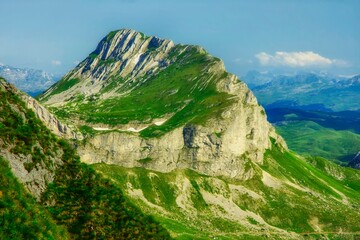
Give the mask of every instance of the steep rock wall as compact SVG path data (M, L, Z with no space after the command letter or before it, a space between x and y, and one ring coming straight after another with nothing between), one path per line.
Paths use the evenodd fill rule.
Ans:
M82 139L81 133L77 133L68 126L64 124L59 120L44 107L31 97L27 95L22 95L22 99L25 101L28 108L33 110L38 118L45 124L45 126L58 136L68 139Z
M9 161L10 166L13 173L21 183L23 183L32 195L39 201L42 193L46 190L48 183L53 182L55 175L55 171L58 167L62 165L62 160L57 157L51 157L49 161L53 163L51 167L47 166L43 163L37 163L35 167L29 171L26 169L25 165L33 162L32 155L15 154L10 151L6 149L0 149L0 155ZM0 148L2 147L0 143Z

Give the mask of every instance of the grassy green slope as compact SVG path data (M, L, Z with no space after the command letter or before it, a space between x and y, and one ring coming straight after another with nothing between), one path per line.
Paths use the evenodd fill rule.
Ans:
M69 237L65 227L61 226L57 226L50 213L42 206L35 201L35 200L18 181L11 171L7 161L0 156L0 239L69 239Z
M261 238L267 235L275 239L297 238L307 235L314 238L318 238L322 235L333 238L342 236L339 232L343 231L345 236L359 236L360 226L357 220L360 216L360 173L352 169L343 168L319 158L303 159L291 153L282 153L274 147L272 151L267 151L264 166L253 166L257 174L253 179L242 181L205 176L189 170L180 170L169 173L162 173L138 168L130 169L102 164L95 164L94 168L109 178L116 184L122 187L129 198L146 212L153 215L160 222L178 239L207 239L215 236L219 239L242 239ZM299 235L287 235L278 229L294 232ZM262 171L272 175L264 180L261 176Z
M133 203L142 208L146 213L150 214L164 226L171 234L175 239L208 239L215 236L219 239L227 239L240 238L241 234L249 232L243 225L223 217L221 211L226 212L218 208L220 212L214 213L204 199L200 191L205 187L208 191L212 186L212 181L220 181L225 187L224 191L228 191L227 182L202 175L190 170L180 170L169 173L162 173L140 168L127 169L120 166L101 164L95 164L94 168L113 181L117 185L127 190L127 197L133 201ZM181 208L177 201L183 197L186 208Z
M167 231L158 224L152 218L145 215L136 207L128 202L124 197L121 189L99 175L90 167L85 164L80 163L79 159L75 154L75 150L64 141L59 142L65 151L62 157L65 164L57 171L55 181L49 187L48 191L44 194L42 201L45 205L49 205L48 209L59 224L67 226L70 233L73 239L170 239ZM51 206L52 201L57 203Z
M34 112L33 112L26 108L25 103L21 100L19 96L10 91L1 91L0 87L0 139L2 140L0 143L0 148L4 148L15 154L21 154L26 155L30 154L32 158L32 162L23 164L29 173L37 164L40 164L46 166L48 170L54 171L54 165L50 159L50 157L55 155L59 151L56 141L56 137L42 124L40 120L36 118ZM6 81L0 78L1 83L2 82Z
M289 121L285 124L276 126L277 131L282 135L288 144L289 148L301 154L319 156L333 160L350 160L346 158L352 156L358 152L360 148L360 135L349 131L339 131L323 127L316 123L311 121Z
M280 202L277 206L278 215L285 212L294 220L291 221L290 228L296 231L303 230L311 231L311 224L304 222L304 219L311 220L311 217L316 217L322 227L323 231L334 232L342 230L350 232L360 232L360 224L355 221L359 214L360 203L359 199L360 195L359 189L360 185L360 172L353 169L340 167L324 159L318 158L312 158L302 159L291 153L283 153L275 149L266 154L266 162L262 168L276 178L293 182L290 186L299 185L301 189L297 187L293 188L293 194L285 196L278 196L278 200L287 199L284 203Z
M65 120L71 118L78 118L90 124L105 124L114 126L131 122L142 123L151 123L152 119L165 117L169 114L173 115L170 119L160 126L153 125L140 133L145 137L152 137L160 135L169 131L186 122L193 122L200 123L212 116L216 115L230 103L229 99L230 95L225 93L219 93L216 89L216 83L222 78L226 77L227 73L223 70L214 75L206 71L209 67L219 63L219 59L212 57L206 53L201 51L196 47L192 46L180 54L185 47L179 46L174 48L170 54L169 59L177 59L173 64L147 79L136 79L137 87L132 83L123 84L125 80L115 76L105 81L104 88L100 91L100 95L117 87L118 95L132 89L131 94L109 98L104 100L99 99L95 96L88 99L80 98L74 99L64 107L60 108L53 108L52 111L59 117ZM59 89L69 81L65 79L59 82L52 94L57 94L57 89Z
M63 91L65 91L67 90L78 83L80 81L77 79L65 79L57 83L53 86L54 88L54 90L52 92L53 94L57 94Z

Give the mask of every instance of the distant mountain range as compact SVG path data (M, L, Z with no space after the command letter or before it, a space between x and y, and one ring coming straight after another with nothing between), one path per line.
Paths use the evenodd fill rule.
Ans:
M56 82L60 78L41 70L32 69L24 68L18 68L6 65L0 65L0 76L4 78L8 81L13 84L19 89L27 93L32 96L35 96L47 89Z
M249 85L257 97L260 103L265 106L271 104L279 104L284 105L284 100L287 105L295 106L298 105L312 105L321 108L321 110L327 109L335 111L358 110L360 109L360 102L358 98L358 94L360 90L360 75L349 77L336 76L327 74L319 74L307 72L294 74L277 74L269 72L265 72L251 71L241 78L245 82Z
M250 71L242 78L252 89L261 104L265 107L268 119L276 128L279 133L283 136L291 149L302 154L320 156L336 161L343 162L340 164L349 164L349 166L359 168L360 132L360 102L357 95L360 91L360 75L350 76L352 77L337 76L321 73L314 73L306 72L290 74L267 72Z

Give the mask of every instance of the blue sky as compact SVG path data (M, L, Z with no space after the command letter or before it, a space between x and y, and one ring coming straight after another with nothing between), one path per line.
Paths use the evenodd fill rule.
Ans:
M211 54L224 60L226 68L231 72L240 75L251 69L266 70L278 69L290 71L301 70L316 70L327 71L337 74L351 74L360 73L360 1L355 0L233 0L114 0L31 0L0 0L0 31L0 62L8 65L41 69L58 74L64 74L89 54L109 31L128 27L148 34L171 39L176 43L196 44L202 46Z

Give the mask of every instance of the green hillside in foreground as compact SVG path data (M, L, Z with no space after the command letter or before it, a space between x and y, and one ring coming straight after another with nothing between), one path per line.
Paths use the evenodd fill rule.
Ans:
M17 90L0 78L0 117L1 121L0 142L1 154L6 151L14 158L25 156L30 156L31 161L23 164L28 174L33 174L38 168L42 167L55 172L54 182L49 184L46 191L41 197L41 201L37 202L16 179L9 169L8 159L0 158L0 239L150 239L168 239L169 235L166 230L150 217L146 216L136 207L128 202L124 196L122 190L95 172L91 167L81 163L72 146L67 142L54 136L35 116L31 110L27 109ZM58 155L61 159L61 166L56 168L52 158ZM37 172L39 179L43 178L42 173Z
M93 165L95 169L114 182L117 186L121 187L129 198L145 212L153 216L178 239L207 239L211 238L222 239L260 239L264 238L279 239L298 239L304 237L309 238L352 239L360 236L360 225L358 221L360 214L360 174L357 170L341 167L320 158L301 158L291 153L283 153L275 148L266 153L266 159L263 166L252 166L259 175L252 179L243 181L202 175L190 170L179 170L168 173L157 172L140 168L129 169L113 165L99 164ZM294 232L293 236L286 232Z
M336 161L349 161L360 149L360 135L346 130L335 130L330 128L326 128L312 121L287 121L286 123L277 125L276 128L278 132L282 135L288 144L289 148L301 154L308 155L319 156Z
M7 161L0 156L0 239L68 239L69 236L65 227L56 225L56 223L52 218L51 214L45 209L45 207L36 202L34 197L30 195L24 187L12 173Z
M67 227L73 238L80 239L166 239L170 238L166 230L160 226L151 218L143 214L133 205L126 200L121 189L97 173L90 167L80 162L76 156L74 150L66 142L62 142L65 152L63 159L65 164L58 171L54 182L49 185L49 189L44 195L42 200L45 204L55 201L56 205L48 207L57 223Z

